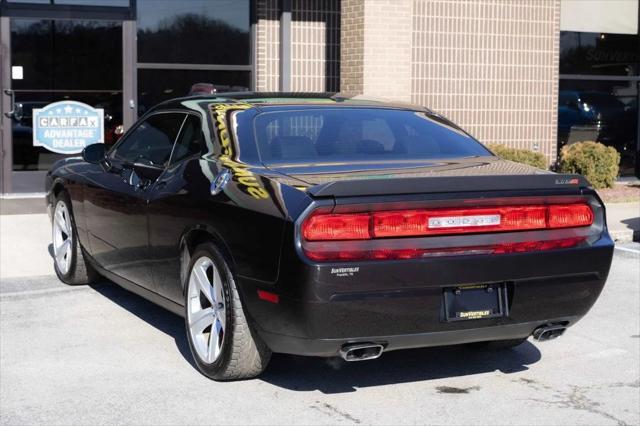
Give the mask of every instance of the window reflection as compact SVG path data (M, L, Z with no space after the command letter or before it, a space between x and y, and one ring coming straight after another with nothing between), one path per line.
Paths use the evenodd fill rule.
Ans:
M169 0L137 0L138 28L138 62L221 64L250 64L250 41L249 30L250 0L183 0L179 1Z
M250 83L250 73L240 71L205 71L140 69L138 73L138 114L142 115L151 107L167 99L187 96L195 84L202 83L213 85L218 92L248 90Z
M638 63L640 56L638 49L638 35L617 34L574 32L562 31L560 41L560 74L592 74L625 76L638 75L639 70Z
M638 141L638 83L630 81L560 80L558 124L559 149L566 144L590 140L601 142L606 145L615 147L621 155L620 175L633 175L637 153L636 149Z
M122 86L122 28L120 22L68 20L46 20L12 19L11 24L11 33L12 65L23 67L24 79L12 80L13 90L30 89L97 89L120 90Z

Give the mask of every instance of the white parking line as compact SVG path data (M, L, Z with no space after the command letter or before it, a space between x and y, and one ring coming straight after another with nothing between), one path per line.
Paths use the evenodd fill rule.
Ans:
M640 254L640 250L637 250L624 247L615 246L615 249L619 250L633 253Z

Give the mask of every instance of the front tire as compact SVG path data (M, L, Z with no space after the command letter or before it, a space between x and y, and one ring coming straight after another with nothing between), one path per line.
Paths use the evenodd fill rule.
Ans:
M52 240L54 259L54 269L59 279L63 282L70 285L83 285L90 284L96 281L99 276L98 274L88 261L77 238L77 233L69 196L65 191L61 191L57 196L54 202L54 209L52 223Z
M264 371L271 357L271 351L251 328L244 313L232 273L219 250L211 243L200 244L195 250L189 264L185 288L185 324L190 348L197 367L204 375L215 380L232 380L254 378Z

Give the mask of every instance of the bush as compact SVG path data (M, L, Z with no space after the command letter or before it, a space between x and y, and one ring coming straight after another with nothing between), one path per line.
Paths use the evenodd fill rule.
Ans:
M619 170L620 155L616 149L612 147L608 147L600 143L589 141L568 145L562 148L559 165L559 171L565 173L577 173L586 177L595 189L600 189L613 187Z
M544 169L548 168L546 157L540 153L528 150L511 148L501 145L493 144L488 146L495 154L504 159L529 165L537 168Z

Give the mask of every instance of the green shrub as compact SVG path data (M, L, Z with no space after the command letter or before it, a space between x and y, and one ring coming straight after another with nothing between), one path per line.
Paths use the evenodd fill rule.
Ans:
M511 148L502 145L492 144L488 146L495 154L504 159L529 165L537 168L544 169L548 168L546 157L540 153L528 150Z
M608 147L600 143L590 141L586 141L564 146L561 152L559 166L559 171L565 173L577 173L586 177L595 189L600 189L613 187L619 170L620 155L616 149L612 147Z

